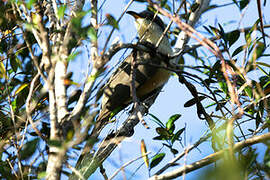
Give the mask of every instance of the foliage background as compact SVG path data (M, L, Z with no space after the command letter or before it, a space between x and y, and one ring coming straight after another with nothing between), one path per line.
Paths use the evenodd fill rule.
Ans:
M184 105L192 97L185 87L179 83L176 76L173 76L164 88L149 112L157 117L164 123L174 114L182 114L175 124L178 130L186 126L186 132L180 136L182 137L181 143L177 142L174 147L180 152L186 147L196 142L209 128L206 122L198 119L194 106L185 108ZM104 163L104 168L109 176L125 163L141 155L140 148L141 139L144 139L148 151L152 152L149 157L153 156L157 152L165 152L166 156L160 164L150 172L153 173L173 158L173 154L169 152L168 148L162 146L161 142L152 139L158 134L155 131L157 124L153 122L151 116L147 116L145 119L151 128L150 130L145 129L140 123L135 129L136 131L134 136L125 140ZM218 23L222 26L225 32L227 32L244 27L251 27L258 20L257 1L250 1L246 9L240 11L233 1L211 1L211 4L215 4L219 5L230 4L207 12L203 14L196 29L207 37L211 37L206 31L203 26L212 26L218 28ZM8 89L5 78L6 71L2 68L1 80L2 98L1 115L5 117L8 112L7 106L11 105L19 110L25 107L17 103L21 102L20 98L26 97L28 91L24 92L27 88L20 91L17 87L23 87L23 83L29 83L34 72L31 67L29 59L26 57L20 71L30 73L26 75L18 75L20 82L13 82L14 86L10 85L11 90L5 91L11 94L15 94L14 98L5 96L4 90ZM72 80L75 82L68 90L68 94L78 88L75 84L82 84L87 72L87 62L90 46L89 41L86 40L81 47L76 50L79 54L74 60L70 61L68 70L73 72ZM117 38L126 43L136 41L136 31L134 27L132 17L125 15L119 24L119 29L114 32L110 44ZM147 170L142 159L126 168L124 174L119 173L116 179L120 179L133 177L133 179L146 179L148 176ZM100 18L105 20L106 14L111 14L117 19L128 2L126 1L120 1L106 0L102 6ZM199 149L191 151L180 163L180 165L191 163L204 157L214 152L211 146L213 142L209 141L200 145ZM203 47L198 49L200 60L189 55L184 56L186 66L195 66L202 65L202 62L213 65L217 59ZM29 155L22 149L23 154L20 156L26 156L26 160L22 161L24 165L34 162L33 166L42 166L43 158L38 158L40 155L38 151ZM16 150L11 146L1 153L2 167L9 167L5 162L8 156L10 156L16 159ZM29 133L26 137L33 147L42 149L46 148L43 140L37 146L33 140L36 136L29 127ZM102 26L102 31L99 37L99 43L102 48L112 26ZM266 41L267 49L264 51L265 57L260 58L260 62L264 62L268 64L263 69L269 74L269 63L267 61L269 58L269 39L267 36ZM255 145L255 151L258 155L258 161L262 162L265 155L266 145ZM263 7L263 20L265 24L269 24L270 14L268 10L270 6L268 1ZM186 175L186 179L196 179L201 177L207 167ZM145 9L147 3L134 2L130 9L138 12ZM237 47L245 44L245 38L242 33L239 40L230 47L230 53L234 52ZM264 75L261 69L248 74L249 78L259 82L259 77ZM107 70L114 67L118 60L122 58L123 50L112 59L108 66ZM247 134L249 129L256 129L256 124L252 121L241 125ZM69 159L70 165L75 165L78 151L74 150L69 150L68 155L76 159ZM7 44L1 41L1 48L2 57L6 56L7 48ZM201 92L207 93L207 90L199 84L193 82L197 89ZM185 68L186 71L202 76L203 72L199 72L191 68ZM87 26L89 16L85 15L83 22L84 26ZM127 113L120 114L122 121L117 122L118 127L121 124ZM10 48L19 43L22 37L18 35L18 41L14 41ZM94 179L102 177L98 171L94 175ZM38 46L34 49L36 55L40 54ZM216 109L211 107L207 109L208 114ZM204 100L203 105L209 105L210 100ZM84 9L89 10L90 4L86 3ZM270 34L268 28L265 28L265 34ZM2 36L5 31L4 25L1 30ZM42 114L46 122L47 115L46 113ZM243 53L238 56L239 59L244 58ZM196 43L196 40L191 40L189 44ZM104 137L108 131L104 131L102 135ZM19 169L14 160L15 169ZM262 35L257 32L256 36L260 37ZM164 22L168 22L168 18L164 18ZM17 113L23 117L23 109L21 113ZM9 62L15 62L11 57ZM2 67L6 65L3 59ZM67 179L67 176L62 176L62 179ZM2 124L9 126L6 121ZM116 126L111 125L107 130ZM21 52L20 56L27 55ZM251 153L254 158L256 153ZM43 157L47 158L46 152ZM63 169L70 172L68 168ZM130 53L129 49L125 54ZM8 65L9 70L12 64ZM12 69L16 66L21 67L15 64ZM237 135L240 130L236 130ZM11 102L7 102L9 98ZM267 133L267 129L263 132ZM25 148L28 150L33 148ZM171 4L171 1L166 2ZM204 75L205 79L208 76ZM12 172L10 170L5 172ZM0 172L3 173L4 169ZM33 161L37 158L37 161Z

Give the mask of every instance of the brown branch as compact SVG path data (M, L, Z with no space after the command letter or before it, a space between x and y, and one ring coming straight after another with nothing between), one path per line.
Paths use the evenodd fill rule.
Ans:
M265 47L266 45L265 34L263 26L264 26L263 21L262 10L261 5L261 1L259 0L257 0L258 15L259 15L260 22L260 26L261 30L264 43Z
M201 160L195 162L189 165L186 165L167 173L160 175L156 175L151 177L149 180L159 180L176 178L180 176L184 173L188 173L206 166L210 164L215 162L223 157L224 155L229 149L226 149L219 151L210 155L206 157ZM270 133L267 133L265 134L253 137L235 144L233 147L233 151L238 151L244 148L270 139Z

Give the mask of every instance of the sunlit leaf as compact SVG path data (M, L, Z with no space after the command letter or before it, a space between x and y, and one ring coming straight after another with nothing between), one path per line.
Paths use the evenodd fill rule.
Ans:
M58 17L61 19L63 19L67 6L65 5L63 5L59 7L58 10Z
M26 83L25 83L20 86L19 87L15 92L14 95L16 95L20 92L26 87L29 85Z
M226 94L228 93L228 88L226 82L223 82L222 81L218 82L218 83L222 91Z
M4 78L7 79L7 76L5 67L3 62L1 60L0 65L0 78Z
M176 115L172 115L167 122L166 125L167 130L170 130L173 126L176 120L178 120L181 116L181 114L174 114Z
M46 171L45 171L38 173L38 179L45 179L46 177Z
M28 0L27 4L26 5L28 9L31 9L33 4L37 1L35 0Z
M142 138L141 143L141 154L147 168L149 168L149 159L148 159L146 146L144 141Z
M91 40L91 41L95 41L93 42L97 41L97 35L96 30L92 27L89 28L87 33L89 37Z
M253 97L252 88L248 86L244 89L244 90L247 95L251 98Z

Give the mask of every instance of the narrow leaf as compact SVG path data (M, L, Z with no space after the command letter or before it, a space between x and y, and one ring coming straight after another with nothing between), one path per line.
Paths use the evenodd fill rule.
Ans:
M154 156L150 164L150 169L151 169L156 166L162 161L165 156L165 153L159 153L161 154L156 154L158 155Z
M240 35L240 31L238 30L234 30L236 31L233 31L227 34L227 38L229 42L229 46L231 46L233 44L239 39Z
M147 155L147 151L145 143L143 139L141 141L141 155L144 157L142 157L144 161L147 168L149 168L149 159Z
M15 91L14 96L18 94L20 92L26 87L29 85L26 83L23 84Z

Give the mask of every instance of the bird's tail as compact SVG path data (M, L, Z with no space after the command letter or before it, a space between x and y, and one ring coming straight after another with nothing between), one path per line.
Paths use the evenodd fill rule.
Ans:
M89 137L91 138L91 140L86 142L85 146L82 152L82 157L84 153L85 154L89 153L92 148L93 148L94 142L96 142L96 141L102 130L109 121L110 117L110 111L103 111L101 112L100 112L98 117L96 121L93 129Z

